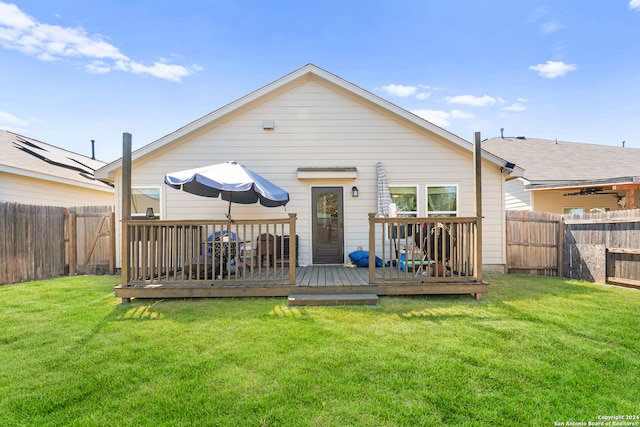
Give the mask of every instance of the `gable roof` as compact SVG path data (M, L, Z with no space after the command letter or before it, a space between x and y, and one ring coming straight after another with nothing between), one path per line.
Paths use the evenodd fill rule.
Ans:
M113 186L95 179L94 175L95 170L105 165L105 163L31 138L0 129L0 150L3 154L0 158L0 172L82 187L102 191L113 192Z
M251 93L214 111L159 139L136 150L132 154L132 161L139 159L187 135L213 123L249 104L255 102L284 87L309 78L321 79L391 113L404 120L428 131L448 141L452 144L469 151L473 151L473 144L384 99L312 64L307 65ZM102 179L113 179L115 172L121 168L123 159L119 159L96 171L96 176ZM501 167L507 163L501 158L483 150L483 157Z
M613 178L640 176L640 149L542 139L517 137L502 138L496 137L482 142L482 148L494 154L518 165L524 169L524 178L532 183L542 183L609 180Z

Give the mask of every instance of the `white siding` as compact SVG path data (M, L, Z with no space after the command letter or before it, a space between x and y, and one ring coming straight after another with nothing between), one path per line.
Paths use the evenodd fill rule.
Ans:
M66 207L75 206L104 205L112 205L116 202L113 192L92 190L87 188L27 177L6 173L0 173L0 201L34 205L53 206L62 206Z
M532 205L531 198L531 192L524 189L524 187L529 182L521 178L517 178L506 182L505 189L505 202L507 210L531 210Z
M340 186L344 188L345 229L345 255L360 246L367 247L368 229L368 213L376 211L377 181L376 162L382 161L391 185L419 185L419 215L425 215L424 196L425 184L459 184L460 216L472 216L474 212L474 173L471 153L421 128L403 121L388 112L322 80L309 79L294 86L275 91L261 102L246 106L224 118L160 149L133 164L132 184L136 186L161 184L166 173L235 159L290 192L290 200L285 211L297 213L297 231L300 236L300 263L311 264L310 234L311 186ZM484 223L484 264L504 264L504 201L502 193L502 177L496 165L486 161L483 165ZM225 219L227 204L221 200L203 198L162 186L162 219ZM357 167L357 179L299 180L296 173L298 167ZM284 208L267 209L258 205L232 205L232 216L237 219L261 217L286 217ZM274 130L263 130L263 120L274 120ZM351 188L354 184L361 191L358 198L351 197Z

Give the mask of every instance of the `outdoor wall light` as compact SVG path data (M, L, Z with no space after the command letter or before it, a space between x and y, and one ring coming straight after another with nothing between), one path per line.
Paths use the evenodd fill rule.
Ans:
M355 186L353 186L352 189L352 197L357 198L359 195L359 191L357 187Z
M154 212L152 207L148 207L146 210L146 217L150 219L154 218L155 216Z

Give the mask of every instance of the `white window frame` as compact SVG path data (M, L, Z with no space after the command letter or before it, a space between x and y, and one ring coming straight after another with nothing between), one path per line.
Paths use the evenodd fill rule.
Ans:
M440 216L451 216L458 217L460 208L460 188L459 184L447 183L442 184L425 184L425 206L426 218L431 216L435 217ZM456 211L434 211L430 212L428 204L429 202L429 189L435 187L455 187L456 191Z
M132 193L132 197L134 190L139 189L153 189L158 191L158 211L154 211L154 218L160 219L162 212L163 200L162 187L153 185L139 185L131 187ZM146 206L144 207L142 212L133 212L133 205L131 209L131 217L137 219L146 219Z

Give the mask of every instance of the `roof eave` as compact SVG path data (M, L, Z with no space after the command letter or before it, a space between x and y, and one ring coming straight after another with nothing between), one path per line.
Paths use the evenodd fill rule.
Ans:
M303 67L232 102L200 118L167 135L132 152L132 162L158 149L199 129L232 112L294 81L307 76L319 76L335 85L359 96L436 135L441 137L466 150L472 151L473 145L468 141L388 101L312 64L308 64ZM122 159L118 159L97 170L94 175L101 179L113 180L117 171L121 167ZM506 161L482 149L482 157L502 168Z
M101 191L113 194L115 192L113 188L99 182L84 182L37 172L18 168L11 167L4 165L0 165L0 172L31 178L62 184L94 190Z

